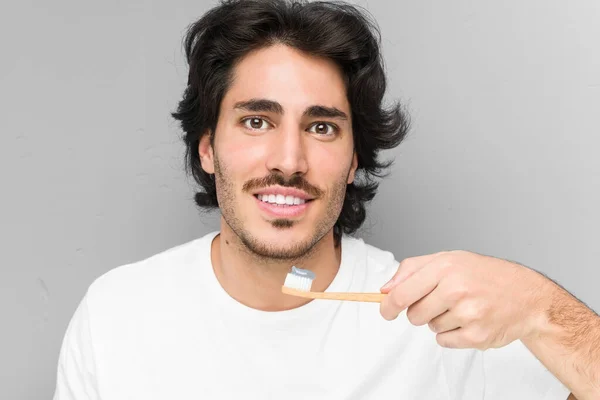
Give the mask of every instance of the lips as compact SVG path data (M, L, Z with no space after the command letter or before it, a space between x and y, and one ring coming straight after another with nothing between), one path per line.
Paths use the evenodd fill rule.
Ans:
M296 218L301 216L306 212L314 197L302 190L291 187L285 187L276 185L263 188L253 193L256 202L259 208L267 218Z
M296 218L301 216L305 213L312 202L310 199L306 200L291 195L285 196L281 194L259 194L254 196L256 202L260 210L269 218Z

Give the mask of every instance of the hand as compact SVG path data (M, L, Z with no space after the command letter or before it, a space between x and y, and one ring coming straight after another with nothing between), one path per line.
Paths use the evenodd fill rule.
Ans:
M450 251L406 259L401 262L397 273L380 291L388 294L382 302L380 309L381 315L388 320L395 319L402 310L407 309L407 317L412 324L418 326L428 324L430 329L437 334L436 339L441 346L455 348L474 348L482 350L501 347L533 333L537 318L542 318L548 299L544 292L550 281L540 274L521 265L495 258L464 251Z

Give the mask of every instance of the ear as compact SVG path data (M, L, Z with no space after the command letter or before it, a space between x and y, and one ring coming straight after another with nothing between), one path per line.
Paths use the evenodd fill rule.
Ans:
M351 184L354 180L355 179L355 175L358 165L358 161L356 151L353 154L353 158L350 170L348 176L347 184Z
M198 149L201 165L204 171L209 174L214 174L214 154L213 149L210 142L210 138L211 132L205 132L200 139Z

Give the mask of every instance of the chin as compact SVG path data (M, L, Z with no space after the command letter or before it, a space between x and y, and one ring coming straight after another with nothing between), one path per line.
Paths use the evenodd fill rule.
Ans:
M311 236L311 232L306 230L300 222L287 219L276 219L278 220L265 221L262 229L252 232L256 238L262 241L274 244L280 244L283 246L291 244L294 242L308 240Z
M259 230L249 231L249 235L244 235L243 241L247 248L256 254L262 257L277 259L291 259L298 258L306 254L314 245L318 241L315 237L315 232L308 232L292 221L288 220L267 221L268 228Z
M312 247L312 243L308 242L293 242L282 240L276 242L258 239L245 242L246 247L253 253L265 259L284 260L292 260L300 258L309 252Z

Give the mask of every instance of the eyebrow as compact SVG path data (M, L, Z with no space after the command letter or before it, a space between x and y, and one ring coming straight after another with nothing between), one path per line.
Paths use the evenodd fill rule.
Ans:
M238 109L253 112L269 112L284 115L283 107L277 102L266 99L250 99L250 100L238 102L234 104L234 109ZM347 120L348 116L342 111L335 107L329 107L321 105L314 105L306 108L303 114L304 117L315 117L334 118Z

